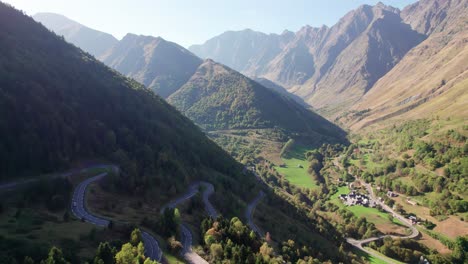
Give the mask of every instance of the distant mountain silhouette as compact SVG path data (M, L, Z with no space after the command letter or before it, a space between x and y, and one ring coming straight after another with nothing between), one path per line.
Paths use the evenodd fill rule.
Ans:
M48 13L39 13L33 16L33 19L41 23L46 27L53 31L58 35L63 36L67 41L84 50L96 57L100 56L118 42L116 38L109 34L95 30L80 24L60 14Z

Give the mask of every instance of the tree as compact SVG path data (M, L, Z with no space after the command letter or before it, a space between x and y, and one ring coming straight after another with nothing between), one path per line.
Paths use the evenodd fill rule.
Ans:
M62 251L58 248L54 246L49 250L48 257L47 259L42 262L45 264L68 264L68 263L64 258Z
M98 247L94 261L95 264L97 264L97 261L102 260L102 263L105 264L113 264L115 263L114 254L115 256L117 250L113 247L112 248L108 242L101 243L103 242L101 242Z
M141 231L137 228L133 230L131 234L130 242L133 246L137 246L142 240L142 238Z
M27 256L26 256L23 261L23 264L33 264L35 263L33 259L31 257Z
M144 255L144 247L143 243L140 242L137 246L133 246L132 244L128 243L124 244L121 249L115 256L116 264L137 264L145 262L146 258Z
M217 243L213 243L210 247L210 251L211 255L214 259L220 259L223 255L223 249L222 245Z
M454 249L452 253L452 257L456 260L457 263L464 263L468 257L468 237L466 236L462 237L457 237L455 242L454 245Z

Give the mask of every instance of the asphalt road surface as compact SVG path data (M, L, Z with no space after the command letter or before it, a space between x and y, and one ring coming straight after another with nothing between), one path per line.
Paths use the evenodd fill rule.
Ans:
M205 208L205 210L210 217L215 218L218 216L218 213L214 207L209 200L209 198L214 192L214 187L211 183L200 181L202 182L196 182L190 185L189 190L181 196L169 202L169 203L162 207L160 213L163 213L166 208L174 208L178 205L190 199L197 194L202 186L203 188L202 198ZM209 263L196 253L192 251L192 234L189 228L183 223L182 223L180 227L181 228L183 249L182 254L187 262L193 264L204 264Z
M85 199L86 193L86 188L92 183L100 180L107 175L107 173L103 173L96 176L87 179L80 183L75 189L73 195L71 206L71 211L76 217L85 221L101 227L107 227L110 221L101 217L91 214L86 208L86 203ZM147 232L142 231L142 237L143 243L145 247L145 255L151 259L160 262L162 258L162 251L159 247L157 240ZM119 171L117 167L113 166L112 168L117 171Z
M80 173L90 169L109 168L110 168L117 172L119 170L117 166L110 164L94 164L81 168L73 169L62 173L56 174L51 174L47 176L53 178L57 177L61 177L66 178L78 173ZM32 178L23 180L1 183L0 184L0 191L5 191L17 188L18 187L31 183L39 181L41 178L35 177L37 178Z
M251 202L248 204L246 212L247 223L249 227L253 230L261 237L265 236L264 235L264 234L258 226L254 223L253 218L253 214L256 207L261 200L265 195L266 194L262 191L260 191L256 198Z
M80 183L75 189L73 195L71 206L71 211L77 218L101 227L107 227L110 221L106 219L95 216L89 213L86 209L85 194L86 196L86 188L92 183L98 181L107 175L107 173L102 173L98 175L87 179Z
M190 230L185 224L181 224L182 239L183 249L182 254L185 259L186 259L188 263L195 264L208 264L208 262L200 256L194 252L192 250L192 235Z
M215 218L219 215L217 211L209 200L209 198L214 192L214 187L211 183L200 181L202 182L196 182L190 185L188 191L181 196L171 201L167 204L161 208L160 213L162 214L166 208L174 208L178 205L190 199L198 193L200 189L200 187L204 187L203 194L202 192L202 197L206 212L207 212L210 217Z
M381 236L368 238L366 239L358 240L351 238L346 239L348 243L361 250L377 258L389 263L398 263L387 257L383 258L382 256L364 248L364 245L374 241L382 239L386 237L391 237L395 239L411 239L416 238L419 234L419 232L408 220L381 201L376 197L373 191L371 184L366 183L360 179L361 184L364 185L371 199L372 199L386 211L392 214L396 218L398 219L404 224L411 230L411 234L407 236L381 235ZM337 159L333 159L333 164L343 170L344 170L343 166L339 163Z

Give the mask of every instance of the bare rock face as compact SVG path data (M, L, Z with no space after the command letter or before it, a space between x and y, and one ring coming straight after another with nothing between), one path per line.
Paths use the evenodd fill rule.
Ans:
M340 112L358 101L375 83L379 79L394 67L409 50L424 40L425 36L415 31L401 21L398 10L380 4L374 7L364 6L346 16L335 26L331 28L330 33L316 56L319 70L310 81L298 89L298 94L305 95L305 100L315 107L326 111L331 115Z
M284 37L263 34L256 32L248 31L250 35L263 36L264 41L269 36L268 42L254 41L250 38L245 37L246 32L229 32L208 41L204 44L192 47L192 51L202 57L208 57L231 66L249 76L266 78L286 88L291 92L301 97L308 103L314 107L332 115L345 109L361 98L374 84L377 80L383 76L412 48L424 40L425 36L403 23L398 9L380 3L375 6L364 5L348 13L335 25L330 28L325 26L318 28L306 26L294 34L289 33ZM252 56L243 49L234 48L235 43L249 43L255 50L250 48ZM267 56L263 56L258 60L259 50L270 50ZM223 55L225 53L234 58L243 58L235 63ZM262 47L258 46L263 43Z
M430 34L427 39L407 53L395 67L379 80L365 96L347 113L343 114L338 120L355 130L371 125L384 123L392 119L410 119L433 116L448 117L458 116L463 117L468 116L468 110L465 105L468 100L468 51L468 3L464 1L421 1L404 9L404 18L418 31Z
M275 34L267 34L248 29L240 31L228 31L207 41L201 45L194 45L188 48L191 52L204 59L209 58L224 64L231 68L249 75L254 76L263 71L264 67L281 52L284 47L294 38L294 33L289 31L284 31L281 35Z

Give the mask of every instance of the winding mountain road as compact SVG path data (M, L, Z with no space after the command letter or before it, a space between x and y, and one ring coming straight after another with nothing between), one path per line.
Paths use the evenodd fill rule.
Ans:
M88 166L87 166L83 168L78 168L66 171L66 172L55 174L48 175L48 177L53 178L61 177L63 178L67 178L75 174L84 172L87 170L91 169L110 168L115 171L117 170L118 172L118 167L114 165L110 164L96 164ZM0 191L7 191L25 185L39 181L42 178L38 177L40 178L33 178L21 180L16 180L16 181L0 183Z
M245 215L247 219L247 223L249 227L261 237L264 237L264 234L258 226L254 223L253 218L253 214L256 207L261 200L265 195L266 194L262 191L260 191L256 198L251 202L248 204Z
M77 218L100 227L107 227L111 221L91 213L86 209L86 191L90 184L97 182L101 180L109 174L105 172L80 182L74 190L71 205L71 211ZM211 183L201 181L191 184L187 192L181 196L171 201L163 207L160 212L163 213L166 208L174 208L181 203L190 199L203 189L202 198L204 204L205 210L210 217L217 218L219 214L208 198L214 193L214 187ZM181 226L183 250L182 254L188 263L197 264L207 264L209 263L200 256L192 251L192 233L184 222ZM163 254L155 237L142 229L142 238L145 249L145 255L151 259L161 262ZM110 169L119 174L118 166L111 164L95 164L83 168L75 169L59 174L51 175L51 177L62 177L67 178L75 174L84 172L90 169ZM252 216L256 206L265 195L264 191L260 191L258 195L248 206L246 212L246 217L248 221L248 225L259 235L264 236L259 227L254 224ZM0 191L7 191L31 183L39 181L39 179L25 179L27 180L9 182L0 184Z
M86 190L88 186L92 183L96 182L107 176L107 172L95 176L87 179L82 182L76 187L74 191L72 200L71 209L72 213L78 218L90 223L101 227L105 227L109 225L110 221L104 218L91 214L86 208ZM156 239L150 234L142 229L142 238L145 249L145 255L151 259L160 262L163 254ZM118 172L118 168L115 166L111 166L112 169Z
M407 236L383 235L376 237L367 238L367 239L358 240L351 238L347 238L346 241L353 246L373 256L386 262L393 263L397 263L390 258L385 256L385 258L378 254L365 248L364 249L364 245L377 240L383 239L386 237L390 237L394 239L412 239L418 237L419 231L404 217L395 211L387 205L379 200L375 195L373 190L371 184L365 182L357 177L356 177L360 182L366 189L369 194L370 198L375 201L377 205L380 205L382 209L391 214L405 225L411 230L411 234ZM341 168L339 169L344 170L343 166L339 163L336 158L332 161L335 166Z
M166 208L174 208L178 205L190 199L197 194L202 186L204 189L202 195L203 202L205 207L205 210L211 218L218 218L218 213L214 207L209 200L209 198L214 192L214 186L210 183L201 181L191 184L188 191L183 195L173 200L166 205L162 207L160 213L163 213ZM183 223L181 223L181 230L183 249L182 254L188 263L195 264L207 264L208 262L201 257L192 250L192 234L189 228Z

